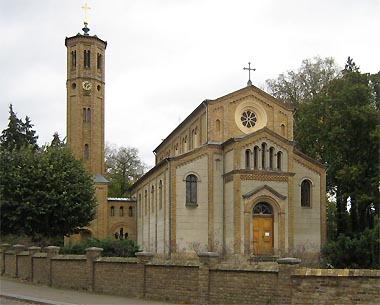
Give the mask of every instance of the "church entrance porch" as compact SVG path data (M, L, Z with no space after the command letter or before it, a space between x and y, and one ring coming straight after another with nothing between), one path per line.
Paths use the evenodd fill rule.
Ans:
M252 217L253 251L253 255L269 255L273 254L274 236L273 231L273 212L272 208L268 203L264 202L258 202L253 209Z

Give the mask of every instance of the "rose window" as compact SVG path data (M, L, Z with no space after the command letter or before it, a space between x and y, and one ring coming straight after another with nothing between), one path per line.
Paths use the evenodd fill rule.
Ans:
M251 111L247 110L242 113L241 118L242 125L245 127L250 128L254 126L255 126L257 119L255 113Z

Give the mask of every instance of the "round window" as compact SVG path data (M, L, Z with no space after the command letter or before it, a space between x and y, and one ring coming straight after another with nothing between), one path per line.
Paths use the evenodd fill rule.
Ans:
M257 119L255 113L249 110L245 111L241 114L241 122L244 127L249 128L254 127L256 123Z

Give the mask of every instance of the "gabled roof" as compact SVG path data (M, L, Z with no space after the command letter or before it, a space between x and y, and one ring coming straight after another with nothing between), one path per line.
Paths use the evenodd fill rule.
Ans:
M241 196L245 199L250 197L258 193L263 190L267 190L268 191L274 195L278 198L285 200L287 197L281 194L275 190L271 187L267 185L266 185L259 187Z

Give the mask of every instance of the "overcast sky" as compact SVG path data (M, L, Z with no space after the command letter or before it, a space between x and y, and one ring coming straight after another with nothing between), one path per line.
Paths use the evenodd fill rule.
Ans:
M105 58L106 64L105 111L106 142L122 146L130 146L138 148L142 160L150 166L154 164L153 151L167 135L205 99L214 99L246 86L249 74L242 69L250 61L256 69L252 76L253 85L263 88L267 79L277 78L280 73L299 68L303 59L316 57L333 57L339 65L343 66L348 56L352 56L362 72L377 73L380 69L380 0L321 0L317 1L243 0L88 0L89 10L88 17L90 33L108 42ZM29 116L39 137L39 144L50 142L56 130L64 139L66 132L66 48L64 44L65 37L73 36L82 31L84 17L83 6L86 0L0 0L0 31L1 37L0 60L0 131L7 127L8 107L11 102L19 118Z

